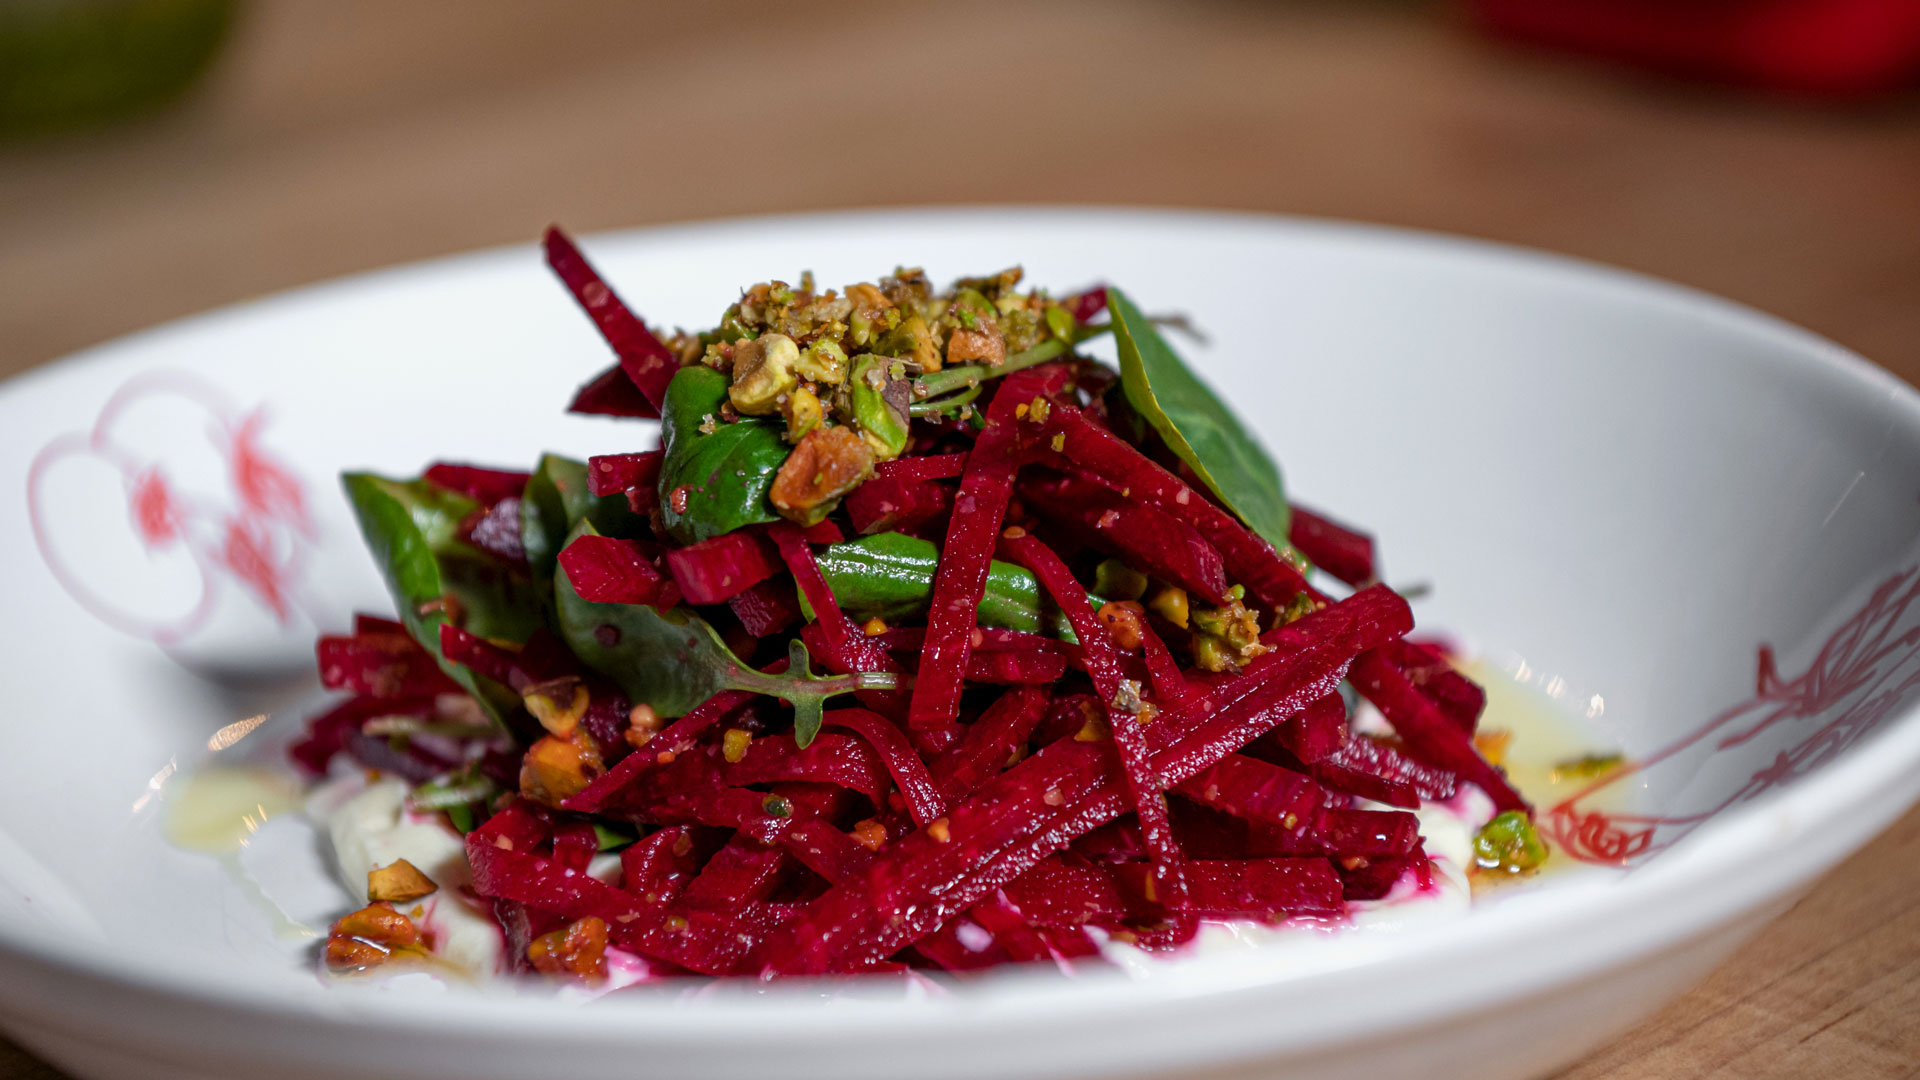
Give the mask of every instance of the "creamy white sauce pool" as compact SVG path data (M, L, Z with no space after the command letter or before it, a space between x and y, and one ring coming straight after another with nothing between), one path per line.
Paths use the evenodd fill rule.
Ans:
M440 889L415 903L397 905L430 937L436 957L466 976L483 977L501 973L506 962L504 938L483 900L472 894L470 869L465 856L464 838L438 814L413 813L404 803L411 786L403 780L387 777L371 781L358 769L344 769L315 788L306 801L307 816L326 830L341 883L363 906L367 901L368 872L404 858L434 881ZM645 976L645 961L610 948L609 955L613 986L628 984ZM589 875L617 885L621 873L618 855L599 855L588 865Z

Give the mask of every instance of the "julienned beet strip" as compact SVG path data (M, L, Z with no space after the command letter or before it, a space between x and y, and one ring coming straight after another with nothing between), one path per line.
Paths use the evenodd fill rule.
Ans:
M924 826L939 816L944 809L944 801L936 783L899 728L879 714L863 709L839 709L825 712L823 724L853 732L866 741L877 752L906 803L915 823ZM875 805L884 805L884 798L876 798Z
M679 369L678 360L608 286L565 233L557 228L549 228L544 239L547 261L613 349L625 374L650 405L659 410L667 385Z
M1435 646L1407 640L1412 612L1378 577L1371 537L1313 511L1288 511L1276 468L1119 289L1100 287L1061 302L1018 289L1019 271L965 281L941 295L915 270L841 292L770 282L743 291L716 328L657 338L556 229L546 237L547 258L620 360L578 392L575 410L613 417L659 416L660 438L580 463L547 454L533 473L442 462L416 482L352 474L345 486L402 620L367 617L315 647L325 683L352 696L316 721L293 755L317 774L340 755L419 784L411 798L464 832L474 883L501 928L511 970L596 980L612 947L645 957L654 974L775 976L1069 962L1101 955L1106 940L1167 949L1193 935L1199 919L1340 920L1349 901L1381 898L1432 879L1413 811L1475 782L1503 806L1524 806L1472 743L1485 695ZM1397 736L1358 735L1348 719L1347 682L1380 707ZM1077 343L1114 332L1119 372L1075 353ZM1356 589L1337 602L1307 579L1309 566ZM619 849L618 880L590 877L601 851ZM345 939L328 943L329 962L367 954Z
M1295 505L1291 513L1289 541L1307 559L1342 582L1357 587L1370 583L1377 578L1372 538L1323 516Z
M1354 661L1352 684L1370 701L1375 704L1414 754L1483 788L1499 810L1530 811L1530 806L1508 782L1503 774L1486 762L1467 735L1405 677L1381 651L1370 651Z
M1219 551L1229 576L1245 585L1250 593L1271 606L1284 607L1309 587L1303 575L1283 559L1268 542L1256 536L1208 498L1107 429L1092 422L1079 409L1053 409L1040 440L1052 447L1054 435L1061 436L1053 453L1076 468L1083 477L1133 499L1186 520Z
M1086 593L1056 553L1026 531L1012 527L1003 534L1001 550L1033 572L1068 617L1081 644L1088 675L1106 704L1109 733L1121 759L1122 775L1154 865L1154 878L1161 900L1173 918L1172 934L1177 938L1191 935L1194 929L1187 905L1181 853L1173 837L1162 780L1156 775L1141 725L1154 718L1138 684L1123 680L1116 646L1109 628L1094 614Z
M865 874L840 884L809 904L778 940L767 942L757 953L759 969L782 975L852 970L903 948L1073 839L1127 809L1124 784L1107 775L1118 762L1107 743L1062 740L1000 775L947 814L944 827L920 830L885 848ZM1301 637L1312 642L1286 657L1274 657L1253 680L1261 686L1239 699L1298 710L1332 690L1356 655L1407 633L1412 619L1404 601L1384 588L1366 591L1300 621ZM1247 719L1230 706L1171 733L1152 763L1167 783L1179 783L1213 765L1253 735L1226 746Z
M955 721L978 613L997 539L1011 496L1020 450L1014 415L1020 397L1038 388L1040 380L1029 371L1010 376L987 416L987 425L969 454L935 576L920 664L909 710L909 727L931 750L949 749L958 737Z
M1176 516L1121 496L1101 485L1063 474L1024 477L1017 488L1028 506L1043 517L1071 528L1075 536L1096 548L1116 554L1142 572L1181 587L1213 604L1225 604L1228 581L1220 554L1199 532Z

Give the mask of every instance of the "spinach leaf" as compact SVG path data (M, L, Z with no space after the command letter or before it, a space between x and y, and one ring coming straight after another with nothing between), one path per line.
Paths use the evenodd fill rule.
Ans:
M811 674L806 647L795 638L790 647L790 668L783 674L769 674L753 669L731 652L709 624L684 605L661 612L648 605L602 604L582 600L564 573L554 577L556 607L562 637L582 663L614 680L631 701L648 704L662 717L679 717L722 690L741 690L781 698L795 707L795 738L804 748L818 732L826 698L863 689L894 689L904 685L903 677L884 672L818 678ZM572 537L593 533L591 522L581 522Z
M1282 551L1287 550L1290 513L1278 467L1222 401L1178 357L1150 322L1119 289L1108 287L1107 298L1118 346L1124 396L1133 409L1147 420L1179 458L1252 529Z
M402 623L456 683L468 690L494 720L506 726L520 710L519 698L506 687L442 658L439 637L450 599L462 611L465 627L480 636L524 641L540 623L540 610L525 581L511 568L457 539L461 511L475 509L473 501L444 491L424 481L401 482L363 473L344 474L343 484L369 548L390 590Z
M889 621L924 613L930 603L939 549L929 541L895 532L884 532L831 545L816 553L816 563L844 613L858 620L878 617ZM1035 633L1048 633L1073 641L1069 622L1044 595L1033 575L1020 566L993 560L977 615L981 625ZM802 612L812 619L812 609L801 596Z
M682 369L669 384L661 409L664 456L659 481L661 513L666 530L679 544L690 544L752 524L778 520L766 496L789 451L778 425L749 416L732 423L719 422L721 407L727 399L727 376L696 364ZM684 500L676 500L672 493L685 487Z

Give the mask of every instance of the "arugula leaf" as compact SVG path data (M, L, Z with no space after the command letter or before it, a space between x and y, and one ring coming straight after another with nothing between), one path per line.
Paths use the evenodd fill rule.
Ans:
M392 594L400 620L454 681L470 692L492 719L513 731L510 721L520 710L519 698L508 688L443 658L439 644L440 626L447 622L446 601L452 599L464 614L466 628L482 636L524 641L540 623L539 605L511 569L457 539L458 511L470 501L421 481L400 482L365 473L344 474L343 484L367 544Z
M727 376L696 364L682 369L669 384L661 409L662 439L665 453L658 482L662 520L671 537L684 546L749 525L778 520L766 496L789 452L778 425L750 416L728 424L718 420L727 396ZM672 493L681 488L687 489L678 509Z
M795 740L804 748L819 730L824 702L830 697L865 689L896 689L903 685L902 677L884 672L822 677L812 676L805 647L796 639L791 643L789 671L777 675L756 671L731 652L711 625L684 605L661 612L648 605L592 603L580 597L565 574L554 575L556 607L562 637L581 662L615 681L632 702L649 704L663 718L679 717L724 689L741 690L780 698L795 707ZM593 533L591 522L581 522L568 540Z
M1107 296L1118 347L1124 396L1135 412L1143 416L1181 460L1252 529L1282 551L1287 550L1290 513L1278 466L1221 400L1183 363L1151 323L1118 288L1108 287Z

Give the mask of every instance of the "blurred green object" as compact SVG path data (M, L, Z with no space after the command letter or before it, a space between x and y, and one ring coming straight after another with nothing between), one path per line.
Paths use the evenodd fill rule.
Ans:
M238 6L237 0L0 0L0 139L11 140L100 127L150 112L177 98L210 63L228 34Z

